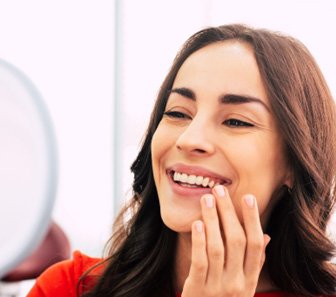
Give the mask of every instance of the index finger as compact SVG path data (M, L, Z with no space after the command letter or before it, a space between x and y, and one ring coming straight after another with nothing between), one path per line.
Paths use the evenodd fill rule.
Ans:
M246 242L246 238L244 230L239 220L237 215L233 204L228 191L226 188L220 185L214 188L215 195L217 198L218 210L219 216L223 231L223 236L226 248L225 255L225 268L229 270L234 274L239 274L243 270L245 254Z

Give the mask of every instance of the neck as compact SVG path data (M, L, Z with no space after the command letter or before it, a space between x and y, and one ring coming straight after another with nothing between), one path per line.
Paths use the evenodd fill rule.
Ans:
M176 281L177 289L182 292L185 281L188 276L191 262L191 237L190 233L179 233L178 236L176 249L177 247L175 262L175 269ZM277 289L272 283L266 270L263 268L260 274L256 290L256 292L269 292L277 290Z

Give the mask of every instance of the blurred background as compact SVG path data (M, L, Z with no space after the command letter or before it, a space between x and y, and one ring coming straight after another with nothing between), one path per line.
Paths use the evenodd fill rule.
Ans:
M237 22L259 27L264 27L288 33L298 38L305 43L317 60L334 95L336 91L336 44L334 37L336 1L332 0L319 1L315 0L252 1L196 0L60 0L56 1L40 0L0 0L0 57L15 65L28 75L40 91L47 105L52 118L57 139L59 158L59 177L57 194L53 217L69 237L72 250L78 249L92 256L101 256L104 245L109 237L113 220L120 206L130 194L131 177L129 168L138 150L159 87L177 51L188 36L206 26Z

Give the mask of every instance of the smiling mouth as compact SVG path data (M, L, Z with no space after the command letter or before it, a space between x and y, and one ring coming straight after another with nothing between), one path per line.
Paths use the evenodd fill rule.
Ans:
M196 175L191 174L191 175L181 172L174 171L170 171L169 174L174 182L180 185L180 186L192 188L210 188L210 189L218 185L223 185L230 184L231 182L227 180L223 180L209 177L206 176Z

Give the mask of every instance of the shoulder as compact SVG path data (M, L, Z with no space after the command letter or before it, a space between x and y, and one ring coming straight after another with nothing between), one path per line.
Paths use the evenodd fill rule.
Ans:
M47 297L52 296L73 297L77 296L77 285L80 278L85 272L92 268L93 270L89 272L97 275L100 273L101 267L94 268L95 265L103 261L102 259L89 257L78 251L74 251L72 259L60 262L54 265L49 268L37 278L33 287L27 296L30 297Z

